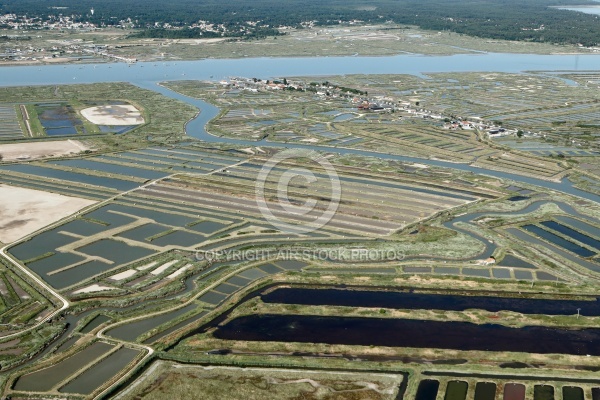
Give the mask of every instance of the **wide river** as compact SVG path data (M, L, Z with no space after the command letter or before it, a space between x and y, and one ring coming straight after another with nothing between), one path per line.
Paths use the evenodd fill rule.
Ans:
M433 72L464 72L475 71L508 72L570 70L600 70L600 55L543 55L485 53L444 56L403 55L383 57L328 57L282 58L207 59L194 61L142 62L130 65L121 63L0 67L0 86L7 86L107 82L121 81L125 82L156 81L191 79L212 79L217 80L231 76L257 77L261 78L303 76L356 74L413 74L418 75Z

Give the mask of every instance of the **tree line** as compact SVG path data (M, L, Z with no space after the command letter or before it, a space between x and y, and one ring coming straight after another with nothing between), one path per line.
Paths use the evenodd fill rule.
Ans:
M330 25L353 20L359 20L369 23L390 21L401 24L414 25L427 30L448 31L486 38L570 44L597 45L600 40L600 22L598 16L552 8L557 5L598 4L590 0L450 0L372 0L368 2L356 0L331 0L326 2L315 0L257 0L250 2L235 0L175 0L168 2L153 0L102 0L56 0L52 2L52 7L69 7L61 10L51 8L38 0L0 0L0 13L14 13L45 18L52 14L75 15L77 19L93 22L102 25L115 25L121 20L129 18L141 28L137 35L145 37L210 37L211 33L192 29L176 29L188 27L200 20L223 25L227 28L226 36L250 36L261 37L279 34L275 28L282 26L301 27L301 22L314 20L316 25ZM170 23L175 29L154 28L157 23ZM248 27L246 21L262 21L255 27ZM92 6L95 10L93 17L90 12Z

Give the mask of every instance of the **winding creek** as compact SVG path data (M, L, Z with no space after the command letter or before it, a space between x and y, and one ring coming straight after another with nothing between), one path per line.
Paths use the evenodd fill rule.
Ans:
M484 251L479 254L488 255L492 255L497 248L496 244L476 233L466 229L456 226L456 223L471 223L479 218L486 216L492 217L497 216L533 213L543 206L552 203L558 206L565 213L585 219L587 217L582 215L569 204L562 202L543 200L532 202L532 203L520 210L513 212L487 212L468 213L458 216L450 221L444 223L444 226L450 229L455 230L479 240L485 247ZM555 246L535 238L520 230L515 228L509 228L506 231L520 239L532 241L536 244L549 248L554 252L558 253L563 257L576 264L578 264L594 272L600 272L600 265L583 259L568 252L562 250Z
M576 196L596 202L600 201L600 196L575 188L570 180L564 179L560 182L553 182L514 174L475 167L470 165L436 160L374 152L351 148L335 147L320 145L312 145L292 143L280 143L268 141L264 139L260 141L253 141L214 136L206 131L206 124L219 114L218 108L202 100L183 95L158 84L154 82L134 82L138 86L145 89L156 91L168 97L182 101L198 108L200 112L197 117L188 122L185 129L189 136L202 140L208 143L226 143L234 145L255 146L281 148L302 149L326 152L333 152L343 155L355 155L380 158L380 159L427 164L438 167L443 167L510 180L538 186L548 190L554 190Z

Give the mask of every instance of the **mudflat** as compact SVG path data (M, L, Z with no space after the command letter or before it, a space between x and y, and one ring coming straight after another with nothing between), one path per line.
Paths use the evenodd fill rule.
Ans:
M28 235L81 209L95 203L95 201L36 190L29 189L0 184L0 198L11 200L0 203L0 240L4 243L10 243Z

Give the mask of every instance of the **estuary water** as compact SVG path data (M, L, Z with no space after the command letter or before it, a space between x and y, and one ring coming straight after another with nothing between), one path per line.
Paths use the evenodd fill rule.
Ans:
M575 11L594 15L600 15L600 6L596 6L592 5L593 6L572 6L568 7L564 6L556 7L557 8L563 10Z
M579 55L567 54L545 55L499 53L485 53L483 54L462 54L445 56L403 55L380 57L327 57L208 59L191 61L141 62L134 64L115 63L64 65L9 66L0 68L0 86L9 86L109 82L130 82L180 80L190 79L197 80L218 80L231 76L238 76L268 78L277 77L358 74L407 74L420 75L435 72L467 72L471 71L510 72L570 70L600 70L600 55Z

